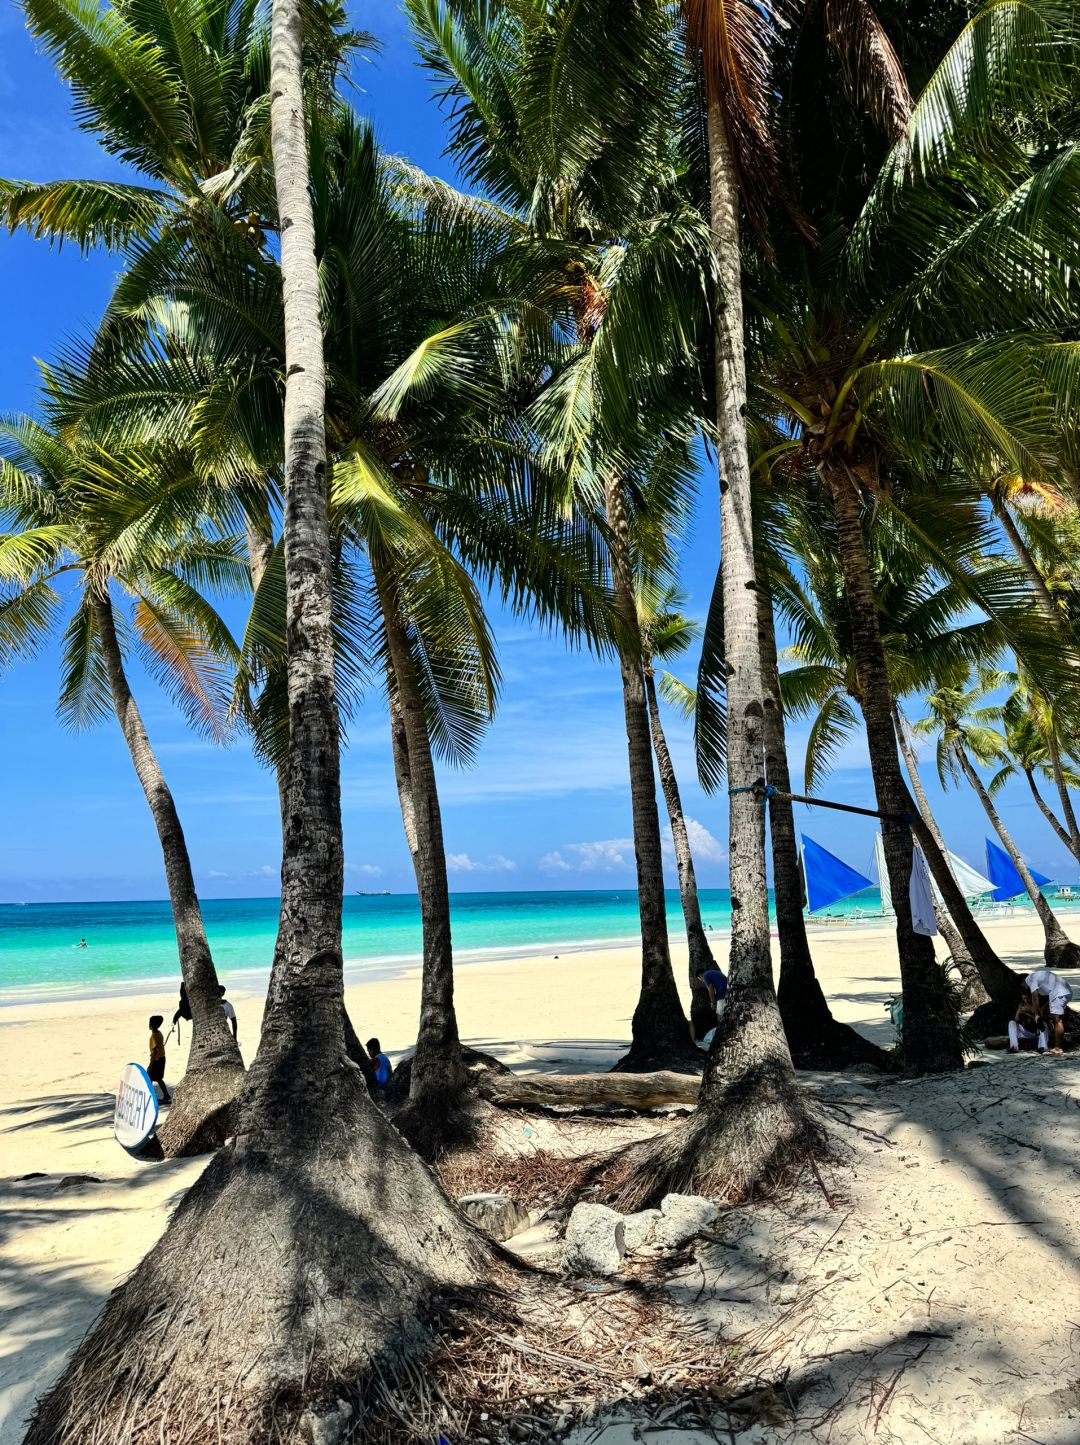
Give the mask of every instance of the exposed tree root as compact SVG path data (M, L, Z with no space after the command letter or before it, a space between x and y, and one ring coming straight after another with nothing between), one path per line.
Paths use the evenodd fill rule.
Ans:
M188 1157L211 1152L221 1147L235 1128L235 1103L246 1079L243 1064L233 1065L224 1063L190 1070L175 1088L169 1113L156 1136L163 1158Z
M766 1057L750 1074L726 1084L714 1083L709 1100L670 1130L625 1150L594 1178L599 1195L621 1210L631 1211L658 1204L667 1193L697 1193L734 1202L774 1192L816 1161L830 1157L825 1132L787 1069Z
M484 1238L459 1216L431 1175L364 1095L357 1071L344 1064L338 1076L325 1079L318 1109L296 1117L288 1132L238 1134L214 1159L186 1196L162 1240L114 1295L55 1387L38 1405L26 1445L250 1445L301 1440L300 1413L352 1394L360 1404L360 1440L393 1438L366 1428L366 1403L411 1389L433 1338L430 1319L475 1298L490 1280L495 1254ZM244 1122L247 1128L258 1115L247 1105Z

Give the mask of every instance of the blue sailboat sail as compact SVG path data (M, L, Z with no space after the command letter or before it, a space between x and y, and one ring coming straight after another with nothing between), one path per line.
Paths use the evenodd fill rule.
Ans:
M991 897L996 901L1004 901L1026 891L1024 883L1008 854L999 846L987 838L985 842L986 846L987 874L994 886ZM1041 886L1053 881L1029 866L1029 871L1036 884Z
M875 887L873 882L805 835L802 835L804 880L808 909L812 912L863 890Z

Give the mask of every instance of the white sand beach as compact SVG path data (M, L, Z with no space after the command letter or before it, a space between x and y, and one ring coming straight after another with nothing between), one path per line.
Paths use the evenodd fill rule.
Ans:
M708 1328L732 1333L797 1307L789 1363L795 1377L804 1375L806 1408L828 1417L830 1392L849 1382L851 1400L818 1434L758 1421L741 1440L932 1441L960 1445L1007 1441L1065 1442L1080 1439L1080 1326L1077 1322L1077 1170L1080 1165L1080 1059L989 1054L959 1077L883 1084L847 1076L807 1081L834 1102L835 1133L854 1150L850 1168L835 1171L833 1208L817 1195L731 1214L728 1246L702 1246L686 1292ZM0 1230L0 1445L21 1439L21 1422L114 1287L158 1238L171 1211L206 1161L141 1164L123 1153L110 1134L113 1093L123 1064L143 1058L149 1013L172 1014L172 996L137 994L72 1002L41 1002L0 1007ZM639 965L633 949L607 949L460 967L456 994L463 1038L521 1070L574 1071L608 1066L628 1040ZM851 927L816 931L814 959L835 1014L884 1045L893 1038L884 1005L900 985L889 931ZM376 1032L395 1060L413 1038L418 1007L418 973L351 986L346 1002L362 1038ZM1030 919L1003 919L988 929L1002 956L1024 972L1040 957L1040 932ZM258 1036L262 998L233 988L241 1045L250 1058ZM610 1445L636 1438L616 1422L595 1438ZM183 1059L172 1042L168 1078L175 1082ZM685 948L675 948L676 976L685 976ZM648 1438L695 1441L685 1432Z

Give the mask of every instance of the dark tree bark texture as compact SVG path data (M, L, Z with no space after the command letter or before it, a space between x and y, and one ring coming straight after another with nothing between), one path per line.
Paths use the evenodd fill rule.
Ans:
M169 1114L156 1136L164 1157L195 1154L220 1146L232 1127L232 1104L245 1079L243 1061L221 1006L218 980L206 934L183 829L171 794L129 687L109 596L104 589L94 602L95 621L108 672L113 705L137 775L153 817L162 852L182 974L192 1012L191 1041L184 1080L175 1088Z
M673 973L668 939L661 838L650 728L645 695L642 653L634 589L626 497L622 480L612 474L604 486L611 574L620 627L619 658L628 755L642 956L640 992L632 1020L631 1050L615 1067L621 1070L652 1071L691 1055L693 1047Z
M863 530L861 495L857 480L845 465L835 458L822 462L820 469L832 500L847 609L851 624L861 710L865 721L876 799L882 813L882 837L895 915L904 1007L903 1049L906 1068L917 1075L961 1068L962 1056L956 1031L946 1006L944 979L936 961L932 939L913 932L908 885L914 860L911 826L901 819L912 815L901 770L892 716L892 702Z

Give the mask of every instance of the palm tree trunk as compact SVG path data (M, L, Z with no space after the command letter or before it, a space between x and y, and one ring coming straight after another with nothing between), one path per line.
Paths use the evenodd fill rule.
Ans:
M1031 581L1040 610L1052 627L1071 648L1068 623L1052 595L1040 568L1016 525L1006 502L992 493L993 509L1014 551ZM1069 795L1061 764L1060 751L1052 734L1047 739L1053 774L1068 832L1063 841L1075 859L1080 862L1080 829Z
M196 1433L227 1434L236 1442L321 1436L330 1428L318 1415L335 1396L326 1383L347 1381L362 1401L389 1389L410 1413L423 1407L403 1395L424 1372L427 1331L418 1326L439 1296L479 1290L493 1260L487 1242L463 1221L426 1167L369 1099L360 1070L348 1061L344 1039L341 929L343 867L325 455L322 342L303 106L301 0L274 0L271 46L271 138L278 198L285 327L285 547L290 739L279 930L260 1042L242 1097L237 1133L187 1193L160 1241L119 1289L37 1411L27 1437L31 1445L129 1437L134 1417L148 1440L176 1436L178 1401ZM162 1313L162 1281L168 1281L168 1303Z
M689 979L692 988L697 971L715 967L715 962L702 924L694 865L678 783L664 733L652 668L645 668L644 681L653 745L661 787L669 818L677 867L681 903L688 942L689 960Z
M732 918L727 1001L708 1054L698 1107L688 1121L647 1148L638 1166L629 1173L618 1198L626 1208L657 1199L667 1192L699 1190L737 1196L804 1163L819 1146L796 1081L773 986L765 848L763 686L759 645L751 490L745 420L746 396L737 179L718 88L710 82L706 96L712 241L718 276L715 310L715 384L721 532L721 581L724 610L729 801L729 864Z
M1060 751L1056 739L1052 734L1046 739L1053 774L1067 830L1066 845L1075 860L1080 861L1080 832L1063 770Z
M919 1074L956 1069L963 1063L958 1039L945 1002L945 982L935 957L932 939L913 932L909 887L913 859L912 830L902 819L910 814L907 791L900 766L892 714L892 701L862 526L861 495L856 480L844 465L829 459L820 469L832 499L847 610L851 624L860 703L865 721L875 793L882 817L882 837L895 915L904 1007L903 1049L906 1068Z
M660 826L633 575L624 484L619 477L610 474L604 486L612 587L620 626L619 657L628 755L642 957L641 988L632 1021L632 1047L615 1068L630 1071L650 1071L693 1056L688 1023L681 1004L671 964L667 926Z
M1039 603L1040 609L1057 630L1061 629L1064 619L1048 587L1045 579L1018 528L1006 503L993 494L991 500L994 511L1011 546L1028 576Z
M1000 1032L1000 1023L1010 1020L1019 1002L1019 978L998 956L977 922L948 863L948 850L930 805L899 707L893 702L893 716L899 748L903 754L922 827L916 821L912 826L944 905L934 902L939 928L966 984L966 1001L974 1007L985 1007L987 997L995 1003L995 1009L986 1011L980 1018L990 1032ZM977 973L984 997L980 997L970 981L969 963Z
M392 675L389 690L394 764L405 833L412 856L421 910L423 949L420 1016L416 1048L411 1067L408 1110L396 1118L398 1126L425 1157L432 1157L445 1138L446 1119L466 1080L456 1020L449 892L439 797L424 708L393 581L384 565L373 559L372 564L381 607Z
M1061 842L1072 852L1072 844L1068 833L1039 792L1032 769L1024 768L1023 771L1033 797L1040 810Z
M152 814L162 852L177 941L181 971L193 1016L186 1078L176 1090L169 1117L158 1132L158 1140L166 1157L201 1152L222 1143L228 1126L228 1111L243 1081L243 1062L221 1006L218 980L206 934L183 829L171 794L129 687L108 592L103 590L93 601L95 621L108 672L113 706L138 778Z
M855 1030L834 1020L815 972L806 931L793 806L788 798L773 794L768 801L773 868L773 887L780 956L780 971L777 998L784 1029L794 1063L801 1068L843 1068L857 1062L885 1068L885 1054ZM757 598L759 642L764 688L763 731L767 782L780 794L791 794L791 787L771 591L764 567L759 567Z
M987 816L1020 877L1043 926L1045 941L1044 953L1047 964L1052 968L1070 968L1080 966L1080 948L1067 937L1049 904L1034 881L1020 852L1001 819L981 779L975 770L962 746L954 746L953 753L966 779L977 795Z

